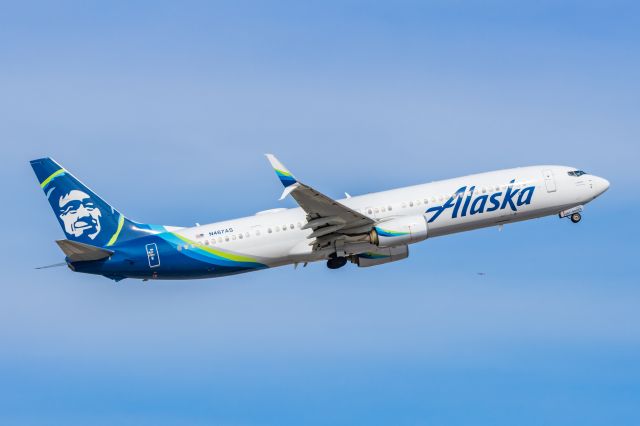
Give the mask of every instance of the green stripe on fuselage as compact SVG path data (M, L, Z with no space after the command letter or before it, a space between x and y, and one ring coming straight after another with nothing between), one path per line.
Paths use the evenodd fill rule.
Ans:
M176 233L171 233L176 237L186 243L193 245L202 250L208 253L227 260L231 261L247 263L259 263L256 259L240 255L233 254L220 251L191 240Z

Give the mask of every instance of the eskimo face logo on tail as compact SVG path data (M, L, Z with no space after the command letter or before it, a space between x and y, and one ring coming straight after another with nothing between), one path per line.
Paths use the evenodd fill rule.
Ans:
M492 194L484 194L474 198L475 186L471 186L468 191L466 186L459 188L453 196L448 199L445 203L439 206L429 208L425 213L435 213L427 220L430 223L436 220L445 210L452 209L452 213L451 218L464 217L468 215L472 215L499 210L503 210L508 207L513 211L518 211L518 207L530 204L535 190L535 186L530 186L519 189L513 189L514 179L510 183L505 193L499 191Z
M58 215L64 226L64 229L67 234L76 238L86 237L92 240L101 232L101 224L100 220L102 215L100 209L98 209L95 203L88 194L80 190L73 189L65 194L63 192L58 199L59 215Z

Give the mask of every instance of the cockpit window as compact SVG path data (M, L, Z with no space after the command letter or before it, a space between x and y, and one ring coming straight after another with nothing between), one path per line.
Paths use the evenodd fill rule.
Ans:
M587 174L587 173L581 170L575 170L573 171L569 171L568 174L570 176L580 177L581 176Z

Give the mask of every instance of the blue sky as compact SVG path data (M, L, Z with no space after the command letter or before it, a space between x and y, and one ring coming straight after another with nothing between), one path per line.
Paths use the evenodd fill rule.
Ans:
M3 274L0 286L0 423L16 425L148 424L153 425L444 424L449 425L634 424L640 423L640 290L636 273L638 253L637 199L640 128L640 8L632 2L228 2L66 2L5 4L0 19L0 134L4 166L0 170L4 199L5 242L0 249ZM33 267L62 261L54 240L63 237L27 163L32 158L51 155L133 220L174 225L213 222L293 203L276 201L282 191L264 156L273 151L300 178L332 196L362 193L506 167L544 163L573 165L610 179L611 189L587 208L580 225L551 218L430 240L412 247L410 259L376 268L329 271L320 263L298 270L288 267L216 280L141 283L74 274L64 268L34 271Z

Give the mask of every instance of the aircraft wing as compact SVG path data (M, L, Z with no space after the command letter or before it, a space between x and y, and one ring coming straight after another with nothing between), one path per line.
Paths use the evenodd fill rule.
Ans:
M307 214L307 222L302 229L310 229L314 231L307 237L320 239L324 241L337 238L341 235L352 233L359 233L372 228L375 222L370 218L344 205L296 179L288 169L272 154L265 154L285 188L281 200L290 194Z

